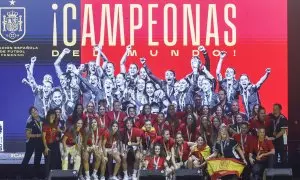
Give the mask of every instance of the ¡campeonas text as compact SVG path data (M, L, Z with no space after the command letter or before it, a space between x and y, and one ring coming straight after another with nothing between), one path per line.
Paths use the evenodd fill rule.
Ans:
M183 4L178 7L175 4L170 3L162 5L154 4L131 4L124 6L121 4L101 4L96 8L94 4L85 4L83 8L82 26L81 46L100 44L108 46L124 45L128 44L135 45L135 34L146 31L148 46L159 46L159 41L153 37L159 35L153 33L162 29L162 37L164 46L176 46L179 42L179 37L183 46L191 45L196 46L200 45L200 4ZM236 43L236 27L232 20L236 18L236 8L235 4L228 3L220 7L215 4L208 4L205 9L201 6L201 13L207 10L207 17L206 21L201 21L201 27L206 28L205 35L205 43L201 43L208 47L213 41L215 46L219 46L221 38L225 46L234 46ZM75 29L69 29L70 21L75 21L79 19L77 16L77 7L71 3L67 3L62 7L63 15L63 41L65 46L72 46L76 45L79 31ZM52 9L54 9L53 32L53 46L57 46L58 35L56 11L60 11L57 7ZM163 12L163 17L158 18L153 16L159 12ZM96 34L100 39L96 41ZM224 27L218 28L221 23ZM95 27L95 24L99 25L101 27ZM219 29L223 29L222 35ZM221 15L216 12L222 12ZM127 42L125 43L125 34ZM178 25L180 21L182 25Z

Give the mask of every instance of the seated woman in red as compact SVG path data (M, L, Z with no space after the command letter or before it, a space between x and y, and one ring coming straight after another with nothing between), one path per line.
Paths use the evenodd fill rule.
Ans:
M85 178L86 180L90 180L91 178L89 173L90 157L93 153L93 158L96 160L92 163L94 164L94 168L92 176L93 179L98 179L97 173L103 156L102 152L101 141L102 137L100 137L100 133L99 132L100 128L98 128L98 123L96 119L92 119L88 125L88 131L85 131L84 134L83 148L82 151L83 167L85 172Z
M126 123L125 126L126 124L123 134L123 149L125 149L125 151L123 154L122 160L122 164L124 175L124 179L128 179L127 168L127 156L129 152L133 153L135 157L134 159L133 172L132 178L133 180L137 179L137 172L139 168L140 159L141 155L140 151L141 147L140 148L141 143L141 139L142 133L140 129L136 128L133 127L133 120L132 118L128 118L125 123Z
M187 167L187 162L190 152L190 147L194 145L196 143L184 141L182 134L179 131L176 135L176 141L174 149L174 153L172 157L174 158L175 164L175 169L179 169L182 168Z
M113 158L108 158L108 168L111 168L112 168L113 159L116 162L114 168L112 176L109 173L109 179L114 180L118 180L117 175L117 174L119 171L121 164L121 158L122 144L119 132L118 123L117 121L113 121L111 126L107 132L106 130L103 140L103 146L105 146L104 154L104 158L105 157L111 156ZM101 166L101 171L104 172L105 172L106 164L107 163L102 163ZM101 174L101 180L106 178L105 177L103 172L103 177ZM109 170L108 172L111 172L110 169Z

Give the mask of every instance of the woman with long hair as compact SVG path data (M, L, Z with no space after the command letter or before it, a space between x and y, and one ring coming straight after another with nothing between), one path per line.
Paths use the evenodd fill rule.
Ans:
M120 139L119 128L118 123L117 121L113 121L108 131L106 131L103 142L104 143L106 144L102 146L105 146L105 150L104 155L105 157L109 157L108 159L109 175L110 179L115 180L117 180L117 174L120 168L121 164L121 155L122 147L121 149L122 143ZM103 169L105 173L106 164L102 163L101 166L101 171L103 171ZM111 175L111 170L113 161L115 161L115 164L114 169L112 174ZM106 178L103 176L101 176L101 180Z
M176 164L175 165L175 169L179 169L185 167L187 167L187 162L190 152L190 147L194 145L194 144L195 143L191 142L184 141L182 134L179 131L176 135L176 137L175 141L176 141L174 149L174 153L172 157L173 157Z
M201 121L200 127L197 128L201 131L199 131L200 134L199 135L204 137L205 140L209 146L212 146L213 145L211 140L212 132L211 121L210 123L208 116L206 115L204 115L200 117Z
M240 134L241 132L241 123L245 121L243 118L242 114L238 113L239 114L236 114L234 118L235 118L234 124L229 125L229 132L231 136L235 135L236 134Z
M123 135L123 144L124 142L123 148L125 149L125 153L124 151L122 159L122 164L124 175L124 179L128 179L127 166L128 166L127 161L127 159L129 152L133 153L134 157L133 171L132 180L137 179L137 172L139 168L140 159L141 155L140 151L141 147L140 148L141 142L141 137L142 133L140 129L136 128L133 127L133 120L132 118L128 118L125 123L125 127Z
M175 137L175 136L178 131L182 132L184 128L185 124L178 118L176 114L175 108L176 107L172 104L168 106L166 120L170 126L170 135L171 137Z
M196 145L191 148L190 156L188 159L187 166L189 169L196 168L204 168L206 164L206 160L207 158L210 154L211 150L209 146L207 144L205 140L202 136L199 136L196 142Z
M211 137L212 145L215 145L216 141L217 141L218 133L220 129L220 128L224 126L224 124L221 124L221 120L217 117L213 117L212 120L212 133Z
M83 112L84 109L82 104L76 104L74 109L72 115L68 117L66 125L66 128L69 129L72 125L76 124L76 123L80 118L83 122L86 118L86 117L84 113Z
M68 168L68 156L69 154L73 157L74 161L74 168L72 169L79 171L80 166L81 162L81 150L83 141L82 130L83 124L83 120L81 119L79 119L74 125L70 127L70 129L66 131L63 137L62 142L62 147L61 151L62 159L62 170L67 170Z
M44 147L45 165L46 173L46 177L48 177L49 173L50 170L55 169L60 169L61 165L60 159L59 140L60 140L59 136L58 125L57 121L56 112L53 110L49 110L46 117L42 130L43 132L43 136L42 136Z
M197 128L196 123L196 119L194 115L195 114L188 114L186 120L186 124L185 128L182 129L182 133L181 131L183 137L185 141L192 142L194 142L196 139L196 132Z
M91 179L89 171L89 162L91 155L93 155L93 159L95 159L94 164L94 168L92 176L93 179L98 179L97 173L102 159L102 150L100 132L100 128L98 127L98 123L96 119L92 119L88 125L88 131L85 131L84 134L83 147L82 152L83 166L85 173L85 178L86 180L90 180Z
M170 130L170 127L168 123L166 123L164 114L163 112L159 112L157 115L157 119L154 122L153 126L155 129L158 136L162 136L163 130L166 129Z
M231 159L236 159L234 160L242 161L246 166L247 164L247 162L245 158L244 153L240 147L235 140L231 139L229 135L228 131L226 127L222 127L219 131L218 138L216 143L214 147L214 152L206 159L209 160L212 158L218 157L226 159L227 158L232 161ZM237 179L236 174L232 174L231 172L228 172L223 174L223 176L227 176L227 175L234 179Z

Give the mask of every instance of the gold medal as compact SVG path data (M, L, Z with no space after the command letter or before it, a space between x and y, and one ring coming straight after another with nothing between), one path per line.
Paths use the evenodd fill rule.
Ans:
M166 158L167 162L168 161L170 160L170 156L168 155Z

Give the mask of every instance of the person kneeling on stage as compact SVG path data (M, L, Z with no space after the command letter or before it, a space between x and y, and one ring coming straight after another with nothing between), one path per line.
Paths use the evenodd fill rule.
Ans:
M259 128L258 131L258 139L254 141L250 147L249 159L251 164L253 165L252 172L252 176L254 180L257 180L262 179L262 174L265 168L271 168L273 167L275 151L272 141L266 139L265 133L265 129L263 128Z
M176 143L174 149L174 154L175 155L171 156L175 158L175 169L178 169L187 167L187 163L190 152L190 147L194 146L195 144L196 143L184 141L183 136L179 131L176 135Z
M97 172L99 168L100 164L102 151L100 134L99 131L98 124L96 119L92 119L89 124L88 131L86 132L84 132L84 140L82 152L83 163L83 167L85 172L85 178L86 180L90 180L89 167L89 161L92 154L94 159L95 159L94 163L94 168L93 172L92 177L94 180L98 179Z
M133 127L133 120L132 118L128 118L126 121L126 127L123 134L124 136L123 135L124 140L123 140L125 152L123 154L122 162L124 174L124 180L127 180L128 178L127 167L127 156L129 152L132 152L133 153L135 157L134 162L132 179L134 180L137 179L137 172L139 168L140 159L141 155L140 151L141 147L140 148L141 142L141 137L142 133L140 129L136 128Z
M62 147L61 151L62 161L62 170L67 170L68 168L69 163L68 160L69 153L74 160L74 165L73 169L79 171L80 166L81 162L81 154L82 138L82 134L81 130L83 125L83 123L82 119L79 119L74 125L70 127L70 128L64 135L62 141Z
M210 148L205 141L205 139L201 136L197 138L196 145L191 148L191 151L190 156L188 160L187 166L189 169L196 168L204 168L205 164L206 166L206 161L205 161L209 156L211 154L211 150Z

